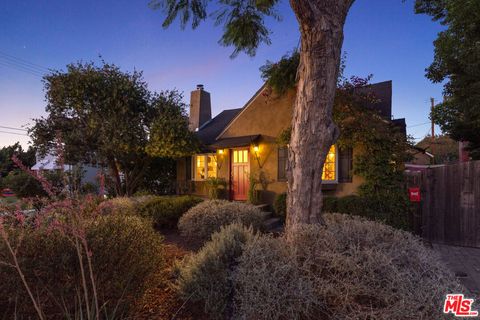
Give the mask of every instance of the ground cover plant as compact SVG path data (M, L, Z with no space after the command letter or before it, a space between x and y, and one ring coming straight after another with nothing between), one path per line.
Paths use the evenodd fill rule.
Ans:
M264 235L254 235L233 226L215 234L199 253L188 258L180 269L177 287L182 295L203 301L206 310L212 317L241 319L442 319L442 305L446 293L463 291L454 277L440 262L438 257L417 238L409 233L395 229L380 223L366 220L359 217L337 214L325 214L326 226L302 226L297 233L277 238ZM220 299L211 287L212 282L218 284L215 288L224 293ZM225 250L231 247L235 250Z

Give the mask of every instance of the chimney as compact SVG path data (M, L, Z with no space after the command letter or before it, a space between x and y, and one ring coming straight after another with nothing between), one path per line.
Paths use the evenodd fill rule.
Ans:
M204 124L211 119L211 104L210 93L204 90L204 86L200 83L195 90L191 92L190 110L189 121L189 128L191 131L195 131Z

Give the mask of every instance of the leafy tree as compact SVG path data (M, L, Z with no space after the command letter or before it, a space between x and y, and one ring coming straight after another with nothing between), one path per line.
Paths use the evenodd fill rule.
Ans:
M36 153L35 149L31 146L25 151L18 142L12 145L4 147L0 149L0 178L6 177L8 174L16 168L12 160L12 156L15 155L28 167L34 166L36 158L35 157Z
M188 133L187 119L184 115L185 106L181 101L181 95L175 91L166 91L158 94L150 92L140 72L122 72L116 65L104 63L99 68L92 63L80 63L67 65L67 72L56 71L44 78L48 117L35 119L35 125L31 130L33 142L44 152L55 150L56 145L61 144L65 161L70 162L97 163L108 168L117 195L132 195L140 186L154 157L159 156L173 157L184 153L193 152L193 143L185 140L193 139L193 135ZM156 145L168 126L170 131L175 125L177 143L170 143L166 148ZM163 120L167 115L173 122L167 123ZM61 136L61 142L56 138Z
M434 43L435 47L434 61L427 69L426 77L435 83L440 83L446 80L444 87L445 101L437 106L431 115L436 123L440 125L442 131L448 134L454 139L460 141L468 141L471 155L474 159L480 159L480 27L480 1L476 0L416 0L416 13L426 14L431 16L434 21L438 21L447 28L440 33Z
M301 47L299 51L300 63L298 70L298 80L296 100L292 122L292 134L289 151L288 184L288 211L287 225L290 230L302 223L323 223L321 212L322 205L321 182L323 165L330 146L338 139L339 131L332 119L332 113L343 40L343 28L349 9L355 0L290 0L290 5L298 20L301 36ZM223 34L219 44L234 47L233 57L242 51L249 55L254 55L259 45L270 42L270 32L265 25L265 18L270 17L279 18L275 10L278 0L219 0L215 1L197 0L186 1L182 0L152 0L151 4L155 8L162 9L166 15L163 26L168 27L178 17L183 28L191 21L192 28L196 28L207 16L207 5L214 1L220 8L212 14L218 24L223 24Z

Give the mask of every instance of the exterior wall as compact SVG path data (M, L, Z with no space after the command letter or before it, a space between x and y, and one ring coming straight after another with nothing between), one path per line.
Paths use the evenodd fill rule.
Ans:
M261 134L263 136L276 138L280 133L291 125L291 121L293 114L293 107L295 99L295 91L291 90L280 98L273 94L267 94L268 90L265 88L257 94L247 107L243 109L233 122L221 136L223 138L242 136Z

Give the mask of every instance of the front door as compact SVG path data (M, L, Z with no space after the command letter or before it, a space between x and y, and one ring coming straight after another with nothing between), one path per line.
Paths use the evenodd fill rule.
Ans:
M232 172L231 176L232 192L232 200L247 200L248 191L249 187L249 153L248 149L238 149L232 150L231 157L231 166Z

